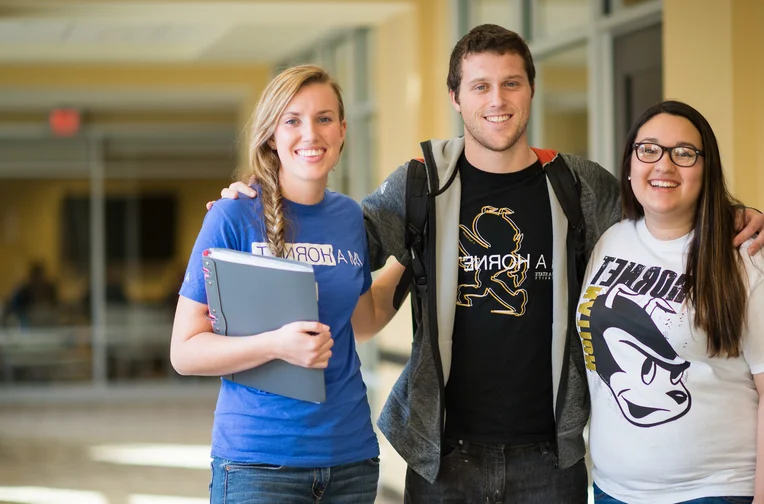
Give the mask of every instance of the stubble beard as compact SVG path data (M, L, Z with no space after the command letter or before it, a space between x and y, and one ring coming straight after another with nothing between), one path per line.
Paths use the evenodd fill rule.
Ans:
M493 152L504 152L511 149L523 135L527 128L528 121L526 121L520 125L506 140L502 139L497 142L491 142L483 133L481 129L464 121L465 128L468 134L481 146Z

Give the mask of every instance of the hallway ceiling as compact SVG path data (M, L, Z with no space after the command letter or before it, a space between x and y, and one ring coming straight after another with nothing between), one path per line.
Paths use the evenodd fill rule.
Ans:
M308 49L318 41L345 30L377 24L412 9L408 1L386 0L349 1L231 0L0 0L0 73L3 65L17 66L74 65L95 66L124 65L140 68L204 67L208 70L218 65L238 68L273 64ZM53 80L46 82L35 82L33 86L3 85L0 78L0 111L39 112L59 106L69 106L85 110L220 111L235 112L247 92L246 86L221 84L177 89L160 85L153 87L128 85L105 88L97 86L63 87Z
M0 3L0 62L49 63L103 63L120 62L143 63L166 62L171 63L210 62L241 63L270 63L307 48L317 40L339 30L372 25L406 11L410 6L406 1L326 1L314 0L292 1L182 1L166 0L138 1L92 0L88 1L54 0L5 0Z

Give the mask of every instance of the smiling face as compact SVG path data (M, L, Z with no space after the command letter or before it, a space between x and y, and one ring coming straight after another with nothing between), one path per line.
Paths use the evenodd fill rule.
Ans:
M340 117L338 97L329 83L314 83L305 86L298 91L286 107L278 122L273 138L269 144L276 149L280 163L280 184L286 197L297 191L323 189L326 185L328 175L339 159L341 148L345 138L346 122Z
M660 224L666 226L686 228L686 233L691 230L702 187L704 166L704 157L699 155L694 167L681 167L674 164L666 151L657 163L644 163L637 158L636 152L631 152L630 184L636 198L643 208L647 225ZM686 146L702 151L704 147L699 132L688 119L680 116L662 113L653 117L642 126L636 136L636 143L646 142L658 144L667 147Z
M510 52L501 55L488 52L467 54L462 61L461 76L458 98L454 92L450 92L452 104L463 120L466 148L475 152L482 150L497 152L504 152L517 147L527 149L527 140L525 135L530 113L533 90L529 83L522 56Z

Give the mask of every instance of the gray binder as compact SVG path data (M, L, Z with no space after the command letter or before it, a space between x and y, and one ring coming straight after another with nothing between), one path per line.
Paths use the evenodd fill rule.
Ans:
M206 251L203 260L209 315L215 333L234 337L256 334L277 329L288 323L299 321L318 321L317 287L312 266L295 261L212 247ZM282 360L273 360L255 368L222 377L228 380L264 391L292 398L319 403L325 401L325 382L323 369L306 368L294 365Z

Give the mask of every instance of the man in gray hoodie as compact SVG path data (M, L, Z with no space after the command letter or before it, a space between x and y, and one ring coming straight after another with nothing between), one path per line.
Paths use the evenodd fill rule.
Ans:
M580 203L586 225L585 250L587 257L598 237L621 217L617 180L599 165L578 157L529 147L526 132L534 90L535 67L528 46L518 34L495 25L477 26L458 42L452 53L447 83L452 103L464 121L464 136L445 141L431 141L422 143L428 179L427 218L422 261L426 282L412 290L415 329L411 357L386 402L377 425L408 465L405 493L406 503L587 503L587 479L582 431L590 413L581 345L572 322L580 288L566 215L547 177L548 170L562 166L572 172L580 188ZM392 254L402 264L408 264L411 252L405 248L407 162L393 173L363 202L373 270L381 267ZM254 190L238 182L222 193L224 197L237 197L236 189L253 196ZM743 239L764 226L764 216L752 218Z
M571 304L577 300L580 286L571 274L574 264L568 250L568 222L545 174L552 164L565 163L580 183L582 208L587 227L586 244L589 251L601 233L620 218L617 179L597 164L577 157L529 148L526 132L534 90L535 67L527 45L517 34L495 25L474 27L453 49L447 81L451 102L464 121L464 137L423 143L430 192L424 260L428 289L420 294L414 289L416 329L411 358L390 395L377 425L408 464L405 498L410 503L460 502L586 503L587 479L582 432L590 412L580 342L569 322ZM363 202L373 264L379 265L391 254L405 265L409 257L404 245L405 190L407 165L403 165Z

